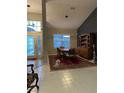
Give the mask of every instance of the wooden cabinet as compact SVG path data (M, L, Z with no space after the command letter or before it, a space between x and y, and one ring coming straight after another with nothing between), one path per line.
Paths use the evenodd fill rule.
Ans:
M78 55L87 59L92 59L93 58L93 54L92 50L93 52L92 48L88 48L80 47L76 49L76 52Z
M78 43L79 41L79 45L77 49L76 48L76 52L80 55L79 56L89 59L92 59L93 57L93 46L95 37L94 39L94 37L96 33L85 33L80 35L78 41L79 39Z
M93 43L93 33L83 33L85 34L81 34L79 37L79 47L82 47L87 48L92 47Z

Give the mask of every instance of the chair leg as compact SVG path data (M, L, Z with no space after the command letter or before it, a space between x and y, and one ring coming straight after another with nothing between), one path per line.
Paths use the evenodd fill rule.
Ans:
M31 87L27 93L31 93L32 89L36 87L37 89L37 93L38 93L39 89L39 86L35 85L33 86L31 86Z
M36 79L36 84L34 85L39 86L37 85L39 80L37 73L35 77Z
M37 86L37 93L39 93L39 86Z
M39 81L38 74L35 74L33 75L36 80L35 85L31 86L30 87L29 91L26 93L31 93L32 89L36 87L37 89L37 93L38 93L39 89L38 82Z
M39 91L38 80L39 82L38 74L36 74L36 82L35 86L36 86L38 91Z
M31 87L27 93L31 93L32 89L36 86L31 86Z

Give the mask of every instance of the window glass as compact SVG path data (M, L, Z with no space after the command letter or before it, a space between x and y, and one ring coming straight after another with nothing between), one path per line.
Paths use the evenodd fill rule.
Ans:
M35 52L34 47L34 37L32 36L27 36L27 55L30 56L34 56Z
M38 20L37 22L37 26L39 26L40 28L41 24Z
M27 32L40 32L41 30L41 22L39 21L27 21Z
M70 35L66 35L58 34L54 34L54 48L60 47L63 46L65 48L70 48Z

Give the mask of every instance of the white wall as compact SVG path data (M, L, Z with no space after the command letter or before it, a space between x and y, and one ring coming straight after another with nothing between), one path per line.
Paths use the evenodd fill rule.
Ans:
M27 20L33 20L38 21L42 21L42 14L36 13L29 13L28 11L27 16Z

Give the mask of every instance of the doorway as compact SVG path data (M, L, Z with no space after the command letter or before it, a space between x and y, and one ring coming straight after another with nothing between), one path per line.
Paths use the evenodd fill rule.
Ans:
M42 55L41 56L42 52L41 41L41 32L28 32L27 35L27 55L28 59L40 59Z
M41 43L42 45L41 41L42 43L41 36L42 36L41 29L41 21L36 21L28 20L27 23L27 58L30 59L40 59L42 55L42 48L41 45L42 47Z

